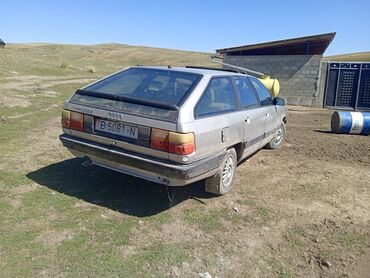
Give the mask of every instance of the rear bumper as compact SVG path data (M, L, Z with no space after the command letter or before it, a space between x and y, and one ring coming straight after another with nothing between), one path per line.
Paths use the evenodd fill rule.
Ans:
M127 151L117 148L74 137L69 135L63 134L60 139L64 146L77 156L82 157L86 156L91 159L92 163L100 166L159 183L171 186L179 186L188 184L211 176L215 174L219 168L225 155L225 152L221 152L198 161L186 165L168 162L151 157Z

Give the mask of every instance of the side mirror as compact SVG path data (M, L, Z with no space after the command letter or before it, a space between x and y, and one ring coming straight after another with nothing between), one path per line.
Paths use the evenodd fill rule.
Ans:
M281 98L276 97L275 99L274 97L273 104L276 106L284 106L285 104L285 100Z

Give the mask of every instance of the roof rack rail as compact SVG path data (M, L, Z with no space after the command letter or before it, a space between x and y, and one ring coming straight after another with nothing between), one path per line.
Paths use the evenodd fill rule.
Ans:
M210 70L223 71L238 73L240 73L240 71L232 69L219 68L213 67L197 66L185 66L185 68L200 69Z
M224 59L223 58L219 56L211 56L212 62L220 64L227 67L232 68L232 69L237 71L241 73L254 75L255 76L265 76L265 74L261 72L260 72L237 66L225 63L223 61L219 61Z

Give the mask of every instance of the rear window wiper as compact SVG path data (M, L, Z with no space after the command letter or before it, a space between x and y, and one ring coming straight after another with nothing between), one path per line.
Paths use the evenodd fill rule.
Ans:
M179 110L178 106L171 104L164 103L155 101L149 101L133 98L120 95L116 95L98 92L86 90L83 90L79 89L74 93L80 95L84 95L96 97L113 100L125 102L135 104L147 106L164 109L177 111Z

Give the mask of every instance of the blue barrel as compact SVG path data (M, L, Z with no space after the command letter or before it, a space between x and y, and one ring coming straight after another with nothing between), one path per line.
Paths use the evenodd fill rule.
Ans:
M339 111L335 111L332 116L331 121L331 128L333 133L357 134L368 135L370 134L370 112L355 112Z

